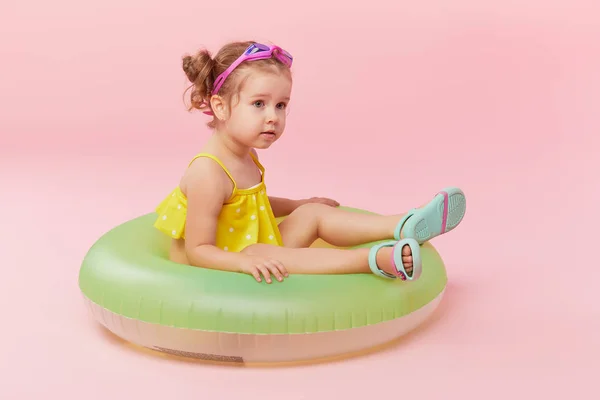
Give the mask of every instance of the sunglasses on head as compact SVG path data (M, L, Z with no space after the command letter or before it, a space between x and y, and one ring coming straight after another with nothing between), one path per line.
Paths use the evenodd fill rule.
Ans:
M245 61L257 60L270 58L274 56L276 58L289 68L292 66L293 58L290 53L277 46L273 46L257 43L253 43L246 49L242 55L227 68L224 72L219 75L215 81L212 93L213 95L217 93L227 78L235 68Z

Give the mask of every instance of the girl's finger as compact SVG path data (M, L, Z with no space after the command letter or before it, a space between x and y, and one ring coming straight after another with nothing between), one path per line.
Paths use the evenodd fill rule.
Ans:
M277 267L283 276L288 277L289 275L288 271L287 270L283 264L279 261L277 260L273 260L273 262Z
M267 283L271 283L271 276L268 269L265 265L260 265L256 267L262 272L262 273Z
M276 278L278 281L282 281L283 279L282 273L279 270L278 266L272 261L268 263L267 262L267 267Z
M261 282L262 280L260 276L259 270L256 268L255 267L252 271L252 275L253 275L257 282Z

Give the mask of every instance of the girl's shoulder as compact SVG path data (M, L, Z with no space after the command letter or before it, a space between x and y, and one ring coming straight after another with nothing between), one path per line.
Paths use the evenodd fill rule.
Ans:
M233 179L224 163L217 157L209 153L199 153L192 158L181 179L180 184L181 191L187 196L192 187L195 191L201 188L202 191L209 193L217 193L221 192L225 197L229 196L225 194L231 192Z

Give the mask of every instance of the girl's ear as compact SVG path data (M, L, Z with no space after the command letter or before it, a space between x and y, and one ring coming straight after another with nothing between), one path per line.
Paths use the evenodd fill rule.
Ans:
M210 100L211 108L216 118L222 121L226 119L229 111L226 103L222 97L218 95L213 95Z

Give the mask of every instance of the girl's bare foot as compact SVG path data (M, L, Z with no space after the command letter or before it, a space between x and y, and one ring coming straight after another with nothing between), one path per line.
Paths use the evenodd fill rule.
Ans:
M397 275L397 271L393 264L392 257L393 247L384 247L377 252L376 261L379 268L390 274ZM413 267L413 261L412 252L410 246L406 244L402 248L402 262L405 269L409 277L412 277ZM397 249L397 251L401 249Z

